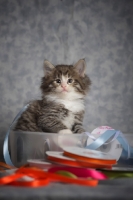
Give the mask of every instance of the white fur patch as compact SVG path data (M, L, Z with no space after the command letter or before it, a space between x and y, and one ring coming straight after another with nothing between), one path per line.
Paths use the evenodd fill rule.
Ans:
M84 100L79 98L78 99L76 93L75 95L71 93L70 93L65 97L67 97L66 99L64 98L62 99L57 96L53 95L48 95L44 97L46 98L50 101L53 101L59 104L63 104L65 107L67 109L73 112L74 113L76 113L84 110Z
M71 112L68 113L70 114L66 117L65 118L64 120L61 120L64 125L69 129L71 129L74 123L75 117L73 113Z

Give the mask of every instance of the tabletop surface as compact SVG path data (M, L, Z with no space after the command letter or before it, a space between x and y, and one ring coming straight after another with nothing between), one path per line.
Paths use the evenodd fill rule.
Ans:
M36 188L13 187L11 186L1 186L0 189L0 199L3 200L11 199L16 200L26 200L33 199L38 200L36 199L42 200L46 199L51 200L58 200L63 199L76 200L80 199L89 200L87 199L93 200L97 200L102 199L100 200L109 199L120 199L122 200L133 199L133 178L121 178L117 179L100 181L99 182L98 186L94 187L81 186L77 185L68 184L54 183L48 185L48 186Z

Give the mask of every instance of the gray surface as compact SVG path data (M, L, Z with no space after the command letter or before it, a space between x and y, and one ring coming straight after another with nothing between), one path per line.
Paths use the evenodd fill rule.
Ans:
M11 199L16 200L20 199L21 200L38 199L42 200L43 199L53 199L58 200L67 199L71 200L76 199L76 200L80 199L89 200L87 199L96 200L102 200L106 199L111 200L118 199L125 200L129 199L133 199L133 189L132 191L133 185L133 178L117 178L119 179L105 180L99 181L99 182L98 186L94 187L81 186L74 184L70 184L52 183L44 187L36 188L15 187L9 186L0 187L0 200L6 200ZM0 173L0 177L2 177L10 174L14 171L10 170L8 170L4 173Z
M91 200L113 200L117 199L125 200L129 199L132 200L133 198L133 179L128 179L124 178L126 179L121 179L105 181L101 181L99 185L96 187L87 187L75 185L61 184L52 184L48 186L44 187L31 189L27 188L6 187L1 187L0 190L0 199L3 200L11 199L16 200L27 200L32 199L36 200L38 199L42 200L46 199L51 200L49 199L61 200L65 199L74 200L80 200L78 199L86 200L90 199Z
M108 125L120 130L124 133L130 133L133 129L133 105L132 101L133 97L133 37L133 0L75 0L23 0L0 0L0 109L1 113L0 118L0 127L1 137L5 132L13 119L26 102L32 99L35 99L40 96L39 85L43 72L42 67L44 59L47 59L54 64L65 63L69 64L74 63L81 58L86 58L87 68L87 72L90 76L92 83L91 91L86 100L86 115L84 123L87 130L91 131L98 126L104 125Z

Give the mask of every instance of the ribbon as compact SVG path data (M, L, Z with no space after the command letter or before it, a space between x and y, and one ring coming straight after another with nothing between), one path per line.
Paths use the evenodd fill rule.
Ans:
M76 154L65 151L64 151L63 155L66 156L76 159L76 160L88 163L95 164L98 166L99 165L110 165L110 166L114 164L116 164L116 160L114 159L109 160L99 159L91 157L88 157L77 155Z
M114 130L108 130L105 132L92 143L90 145L86 146L86 148L94 150L98 149L99 147L106 143L107 144L106 142L113 136L115 136L113 135L117 132Z
M66 159L56 158L51 156L47 156L47 159L53 162L63 165L74 167L80 167L95 168L99 168L97 169L103 168L107 168L111 169L112 167L112 165L105 163L107 164L95 162L87 162L83 160L81 161L82 160L77 160L76 158L72 160L72 159L70 160Z
M7 132L4 140L3 149L3 153L4 159L6 163L7 164L14 167L13 163L12 162L10 157L9 150L8 146L9 136L11 129L14 124L25 110L28 108L29 104L27 104L27 105L23 107L14 119L9 127L8 131Z
M79 168L69 167L53 167L48 170L48 171L52 173L55 173L59 171L66 171L71 173L78 177L83 178L91 178L99 180L102 180L107 179L107 176L102 173L92 169Z
M15 173L1 178L0 179L0 186L7 185L15 186L32 187L39 187L48 185L51 182L60 182L64 183L77 184L87 186L95 186L98 184L98 180L102 180L127 177L125 178L132 178L133 176L133 172L129 171L122 171L124 170L119 171L111 170L107 170L103 169L99 171L93 169L79 168L63 166L55 166L57 167L52 167L46 172L41 169L37 168L34 168L22 167L19 169L12 172ZM3 166L7 168L13 168L10 166L8 166L4 163L0 162L0 166ZM10 169L8 172L10 173Z
M119 160L120 163L124 163L126 164L133 165L133 148L130 146L129 145L127 141L124 137L121 131L117 130L108 130L106 131L97 138L96 138L92 135L89 133L84 132L89 136L87 137L90 137L93 141L93 142L85 147L85 148L95 150L99 148L101 146L105 144L108 145L108 144L113 142L116 138L122 146L123 149L122 152L121 156ZM111 140L108 142L106 141Z
M13 167L2 162L0 162L0 170L4 171L6 169L13 169Z
M51 182L59 182L75 184L87 186L91 186L93 187L97 185L98 184L98 180L94 179L76 178L77 179L68 177L59 174L48 172L46 172L40 169L34 168L28 168L22 167L15 171L15 173L11 175L9 175L5 177L0 178L0 185L8 185L15 186L32 187L38 187L47 185ZM26 181L21 179L27 176L33 179L34 180ZM20 182L18 179L20 179L21 178Z
M131 172L123 172L119 171L121 172L117 171L104 171L104 174L107 175L110 179L119 178L125 178L123 177L128 178L133 178L133 173Z

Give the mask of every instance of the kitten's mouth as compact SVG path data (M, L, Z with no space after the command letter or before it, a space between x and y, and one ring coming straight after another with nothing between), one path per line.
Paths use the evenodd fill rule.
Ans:
M61 92L64 92L62 93L67 92L68 92L67 88L63 87Z
M64 89L60 92L69 92L65 89Z

